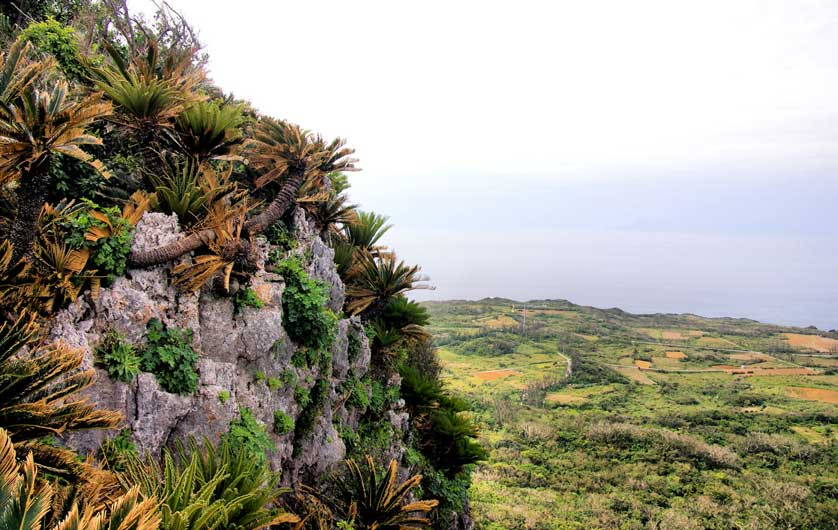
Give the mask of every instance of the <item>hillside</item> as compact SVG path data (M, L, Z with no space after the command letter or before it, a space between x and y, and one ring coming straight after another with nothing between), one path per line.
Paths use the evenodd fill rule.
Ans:
M602 310L561 301L541 300L524 303L495 298L478 301L426 302L447 386L471 400L490 458L475 472L470 494L477 529L634 528L687 529L696 528L837 528L838 518L838 334L764 324L752 320L667 314L633 315L618 309Z

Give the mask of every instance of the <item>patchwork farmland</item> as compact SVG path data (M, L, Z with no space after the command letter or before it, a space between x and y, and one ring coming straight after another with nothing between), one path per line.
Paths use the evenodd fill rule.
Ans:
M833 528L838 518L838 353L832 354L838 335L811 329L790 328L741 319L707 319L691 315L633 315L617 309L602 310L559 301L516 302L500 299L427 303L447 385L472 401L491 460L479 467L471 487L472 507L482 530L577 528Z

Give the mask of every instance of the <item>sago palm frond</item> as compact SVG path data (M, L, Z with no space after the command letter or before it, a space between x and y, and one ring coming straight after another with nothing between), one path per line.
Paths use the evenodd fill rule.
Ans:
M77 478L84 472L85 467L69 450L41 445L38 440L48 436L59 435L68 431L115 427L122 420L118 412L95 409L95 405L77 395L93 382L94 370L81 370L83 352L60 345L38 348L35 342L38 329L31 314L25 313L15 321L4 323L0 328L0 428L4 428L15 441L34 453L36 463L58 477ZM28 346L34 350L26 355L18 355L23 346Z
M90 165L107 178L109 174L101 163L88 153L82 150L81 146L102 144L100 139L87 133L85 129L94 122L110 114L111 106L100 99L99 94L93 94L79 100L73 100L67 97L67 83L56 83L50 91L40 91L29 86L12 103L0 104L0 184L18 180L16 214L8 237L14 245L14 258L30 257L36 237L37 220L51 187L50 163L54 154L66 155Z
M53 153L60 153L89 164L102 173L105 177L109 176L101 163L89 154L81 150L80 146L102 144L98 137L86 133L85 129L95 121L111 114L111 105L101 100L100 94L93 94L76 101L69 99L67 83L59 82L50 91L42 91L29 87L21 93L20 98L6 105L0 105L3 110L0 114L0 183L16 180Z
M177 137L177 143L186 154L203 161L213 158L230 155L241 140L242 136L241 126L244 122L241 106L229 105L220 105L215 102L198 102L189 106L175 118L175 130Z
M44 72L52 66L52 61L29 61L32 46L29 41L16 39L6 53L0 53L0 101L8 103L17 97L20 93L34 82Z
M230 278L237 264L242 272L250 272L254 262L254 247L250 239L244 236L242 231L246 215L250 208L245 198L235 206L229 206L222 201L215 202L205 222L209 225L213 235L212 239L206 242L208 253L196 256L193 263L182 263L174 268L175 284L187 291L197 291L217 274L221 272L223 289L229 292Z
M431 524L427 514L438 505L438 500L425 500L408 503L407 498L410 492L419 485L422 479L422 475L414 475L397 485L397 462L391 459L383 475L379 476L372 457L366 456L365 466L360 466L350 459L346 461L348 476L336 482L340 491L335 511L351 522L356 530L404 530L426 528Z
M221 197L234 190L235 186L231 181L232 165L227 163L227 170L221 170L207 163L202 163L194 157L181 158L170 154L162 155L162 170L160 174L149 172L148 176L155 188L159 204L166 212L177 214L180 223L187 226L197 223L206 211L212 208L212 204Z
M135 72L130 72L125 76L115 70L103 70L98 81L97 86L109 100L114 103L125 117L122 121L124 125L139 129L150 130L156 127L170 127L172 121L183 109L188 100L188 96L184 94L169 80L152 78L148 79L140 76Z
M347 291L348 300L347 309L350 314L358 314L370 308L376 317L384 309L384 305L392 298L405 292L418 289L433 289L428 284L424 283L428 278L420 274L421 268L417 266L408 266L402 261L397 262L394 254L383 254L376 258L366 253L361 253L358 262L357 273Z
M0 528L22 530L157 530L159 522L156 499L152 498L140 501L138 488L133 487L113 501L107 509L101 505L98 498L73 498L61 503L61 490L39 477L33 453L26 454L21 465L17 459L17 452L7 431L0 427Z
M378 242L393 226L387 223L388 217L372 212L356 211L356 216L347 223L344 228L344 233L348 241L357 247L372 252L380 248L377 246Z
M165 450L162 467L152 457L142 460L135 456L129 458L126 473L120 478L126 487L136 485L143 496L161 498L162 530L258 530L269 526L297 522L297 517L276 507L279 497L290 490L278 486L279 475L270 470L267 461L252 458L252 454L246 451L237 452L226 440L214 447L206 438L202 444L191 438L187 445L179 444L175 452Z

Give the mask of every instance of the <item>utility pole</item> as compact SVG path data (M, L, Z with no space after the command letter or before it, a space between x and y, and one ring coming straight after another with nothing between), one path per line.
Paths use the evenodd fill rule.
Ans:
M522 335L526 336L526 305L524 305L523 310L523 316L522 331Z

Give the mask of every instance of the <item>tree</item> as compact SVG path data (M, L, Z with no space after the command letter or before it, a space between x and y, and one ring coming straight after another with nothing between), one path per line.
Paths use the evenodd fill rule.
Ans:
M265 208L258 214L246 220L241 228L241 237L246 238L262 232L279 220L296 201L297 192L307 179L316 179L335 171L353 171L355 160L349 156L355 151L344 147L344 140L337 139L328 144L321 138L291 123L265 118L258 124L254 138L248 140L245 146L245 153L251 164L256 170L261 171L254 181L254 186L259 189L284 179L279 190ZM211 227L193 232L170 244L145 251L131 253L131 262L136 266L150 266L169 262L183 255L201 248L216 239L216 231Z
M17 181L17 206L9 237L14 245L14 258L31 257L37 230L37 221L52 184L49 169L54 155L60 154L74 158L92 166L107 177L103 164L79 147L87 145L101 145L101 139L84 131L95 121L109 115L111 111L111 105L102 101L99 94L92 94L75 101L68 97L68 85L64 82L58 82L47 92L28 86L11 102L0 105L0 184Z

